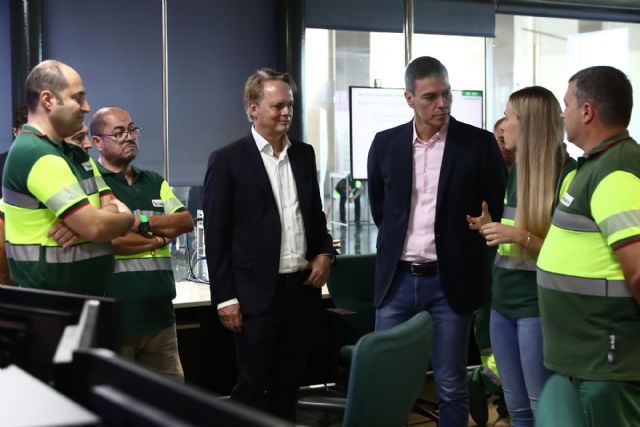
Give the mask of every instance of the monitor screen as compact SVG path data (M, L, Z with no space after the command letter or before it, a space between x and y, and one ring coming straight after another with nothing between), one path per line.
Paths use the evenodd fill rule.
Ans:
M379 88L350 86L350 114L351 172L354 179L367 179L367 159L369 148L376 133L405 123L413 118L413 110L408 106L404 96L404 89L394 88ZM452 90L452 96L451 115L460 121L483 128L483 92L478 90Z
M122 317L120 304L113 299L0 285L0 368L13 363L46 383L53 380L54 356L67 327L79 324L83 310L85 319L80 325L74 340L74 347L99 347L118 350L122 339ZM90 300L94 303L87 305Z
M182 426L207 426L280 427L293 426L290 423L227 399L221 399L188 385L182 384L144 368L109 351L101 350L82 349L75 352L72 366L74 375L67 378L68 386L75 391L75 400L100 417L104 426L128 426L137 425L165 427Z

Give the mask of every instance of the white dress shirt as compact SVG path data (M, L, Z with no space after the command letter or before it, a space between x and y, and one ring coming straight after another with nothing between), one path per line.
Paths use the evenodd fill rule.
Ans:
M297 194L296 184L288 157L288 148L292 145L285 134L284 139L284 147L278 158L274 157L272 146L252 126L251 131L264 164L271 186L278 210L281 226L281 241L280 248L279 273L290 273L306 269L309 263L305 257L307 246L304 225ZM236 298L230 300L222 302L217 305L218 309L239 303Z

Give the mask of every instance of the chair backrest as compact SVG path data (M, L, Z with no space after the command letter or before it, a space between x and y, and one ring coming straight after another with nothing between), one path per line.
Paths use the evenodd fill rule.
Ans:
M374 330L375 320L375 308L373 304L375 264L375 254L364 254L360 255L338 255L336 264L332 270L327 285L333 303L337 307L355 311L353 315L346 316L341 323L341 344L353 344L363 335Z
M343 427L354 427L358 426L377 427L399 426L406 422L424 384L425 373L428 367L431 350L432 324L430 314L422 311L406 322L387 330L369 333L361 338L356 345L351 366L347 398L347 405L343 422Z
M561 375L555 374L548 379L541 394L536 411L536 427L582 427L586 425L584 413L581 405L576 387L569 379Z

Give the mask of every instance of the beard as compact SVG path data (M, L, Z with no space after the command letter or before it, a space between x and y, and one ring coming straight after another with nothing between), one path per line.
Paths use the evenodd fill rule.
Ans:
M50 121L53 128L58 135L63 138L67 138L78 132L82 129L83 125L83 117L69 117L68 113L66 116L56 114L52 114L50 117Z

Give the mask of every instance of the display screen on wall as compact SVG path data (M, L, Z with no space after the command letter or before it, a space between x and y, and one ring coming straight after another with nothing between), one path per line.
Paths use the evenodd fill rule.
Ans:
M377 132L408 122L413 116L413 110L408 106L404 96L404 89L394 88L379 88L350 86L350 132L351 154L351 174L356 179L367 179L367 157L370 145ZM483 127L483 92L476 90L452 90L452 99L451 114L458 120L479 127Z

